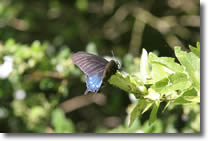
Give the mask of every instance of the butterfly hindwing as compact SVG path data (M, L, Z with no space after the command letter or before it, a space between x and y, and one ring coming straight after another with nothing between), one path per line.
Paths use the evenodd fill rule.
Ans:
M96 92L98 92L102 84L103 80L103 73L97 73L97 74L89 76L87 76L86 83L87 87L87 91Z

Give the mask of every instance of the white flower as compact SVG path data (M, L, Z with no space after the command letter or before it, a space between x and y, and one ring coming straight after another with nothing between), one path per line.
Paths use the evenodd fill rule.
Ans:
M13 69L13 60L12 56L4 56L4 63L0 65L0 79L4 79L7 78L12 71Z
M16 91L15 94L15 98L19 100L21 100L25 98L26 94L26 92L24 90L20 89Z
M139 100L135 97L135 95L131 93L129 95L129 100L130 98L131 102L135 102Z
M153 90L153 89L150 88L148 89L149 93L148 91L149 94L144 97L147 98L148 98L152 100L159 100L160 98L160 94Z
M57 66L56 64L56 68L57 72L61 72L59 73L63 72L64 69L62 64L58 64Z

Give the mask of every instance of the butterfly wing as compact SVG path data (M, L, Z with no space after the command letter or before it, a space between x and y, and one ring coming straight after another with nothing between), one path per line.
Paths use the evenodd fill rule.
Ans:
M104 71L105 67L108 62L108 61L101 57L91 54L82 52L79 52L72 55L72 60L84 73L88 76L94 75Z
M94 74L96 75L87 76L86 83L87 87L87 91L86 89L85 94L89 93L87 92L89 91L94 92L98 92L103 82L103 76L104 78L103 73L99 72L101 73Z
M106 66L109 62L106 60L98 56L92 54L81 52L79 52L72 55L72 60L87 76L86 82L87 86L87 90L85 92L86 95L89 91L94 92L98 92L101 86L103 81L105 68Z

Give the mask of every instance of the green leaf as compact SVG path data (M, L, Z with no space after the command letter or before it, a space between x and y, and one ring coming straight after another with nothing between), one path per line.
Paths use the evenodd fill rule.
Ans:
M186 74L185 73L181 73L177 72L177 73L172 74L167 77L169 78L165 78L157 82L153 85L150 87L153 89L157 92L161 94L167 93L175 90L181 90L189 88L191 85L191 83L188 78Z
M107 132L108 133L137 133L139 130L140 132L141 124L139 119L135 120L135 121L130 128L128 125L128 118L126 118L124 125L119 126ZM104 133L106 133L105 131Z
M140 99L137 104L134 108L130 114L130 118L129 127L131 127L131 126L137 118L141 115L142 111L144 111L145 108L150 104L147 100L143 99Z
M169 68L165 71L171 73L171 71L176 72L181 72L183 71L183 67L177 63L176 63L174 58L168 57L158 57L152 53L150 53L149 56L150 63L155 64L160 64L167 68Z
M182 95L183 96L198 96L197 91L193 88L191 89L189 89L183 92Z
M141 129L139 130L141 130L145 133L162 133L163 131L163 127L164 129L163 125L164 126L162 121L158 119L157 120L153 122L155 123L150 126L148 121L144 122L144 123Z
M29 117L29 121L31 122L35 122L41 119L42 116L43 118L46 114L46 113L43 107L39 106L34 106L33 108L32 106L30 113L28 117Z
M198 47L194 47L190 45L189 46L190 50L196 55L199 57L200 57L200 43L198 41L196 45Z
M77 9L79 9L81 11L86 11L88 8L88 0L76 0L76 3L75 4Z
M188 101L190 101L194 103L200 103L200 96L184 96L184 99Z
M180 47L175 47L175 52L176 56L181 64L185 67L185 71L189 74L190 79L192 80L193 86L197 89L195 90L200 91L200 58L193 53L192 52L188 53L183 51L182 52Z
M149 122L150 126L153 122L154 124L154 122L157 118L157 114L160 103L159 101L155 101L153 108L150 115Z
M52 114L52 124L54 127L56 132L59 133L73 133L74 131L74 126L73 122L69 119L66 118L63 111L59 109L55 109Z
M146 89L143 85L142 82L137 81L135 78L128 74L125 75L120 73L121 72L117 72L115 75L111 76L111 77L108 81L110 84L116 86L125 91L129 93L133 93L136 97L139 97L139 95L144 94L145 94L147 90Z
M197 91L193 88L188 90L187 90L180 95L179 97L174 100L174 103L182 104L195 103L200 103L200 96L198 96Z
M178 97L174 102L174 103L183 104L189 104L196 103L200 103L200 96L180 96L182 97Z
M89 42L86 48L86 52L97 55L98 54L97 51L96 44L94 42L90 42L90 44Z
M168 101L165 106L162 112L162 113L166 110L169 105L170 105L171 101Z
M148 103L143 110L141 114L145 113L148 109L152 106L153 102L149 103Z
M153 82L156 82L163 79L168 77L169 75L174 73L177 72L183 72L183 67L175 62L174 58L166 57L158 57L152 53L150 53L149 56L149 60L152 65L152 73L151 71Z
M179 98L175 99L174 103L183 104L187 104L192 102L190 101L188 101L183 98L185 97L177 97Z
M196 46L198 46L196 47L200 49L200 42L197 42Z
M155 64L157 63L153 64L152 65L152 70L151 74L152 74L153 83L154 83L162 79L167 77L169 74L169 73L165 71L163 66L160 64Z
M141 78L144 83L146 80L150 78L149 66L147 65L149 65L148 62L148 54L146 50L144 49L143 48L142 52L140 64L140 68Z

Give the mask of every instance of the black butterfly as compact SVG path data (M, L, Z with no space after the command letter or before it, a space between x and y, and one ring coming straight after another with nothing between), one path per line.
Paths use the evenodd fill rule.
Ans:
M100 89L103 84L109 79L111 75L115 74L118 69L118 64L113 60L112 60L109 62L103 58L92 54L81 52L79 52L72 55L72 59L73 63L77 65L86 75L87 76L86 81L87 89L85 92L86 95L89 91L97 93Z

